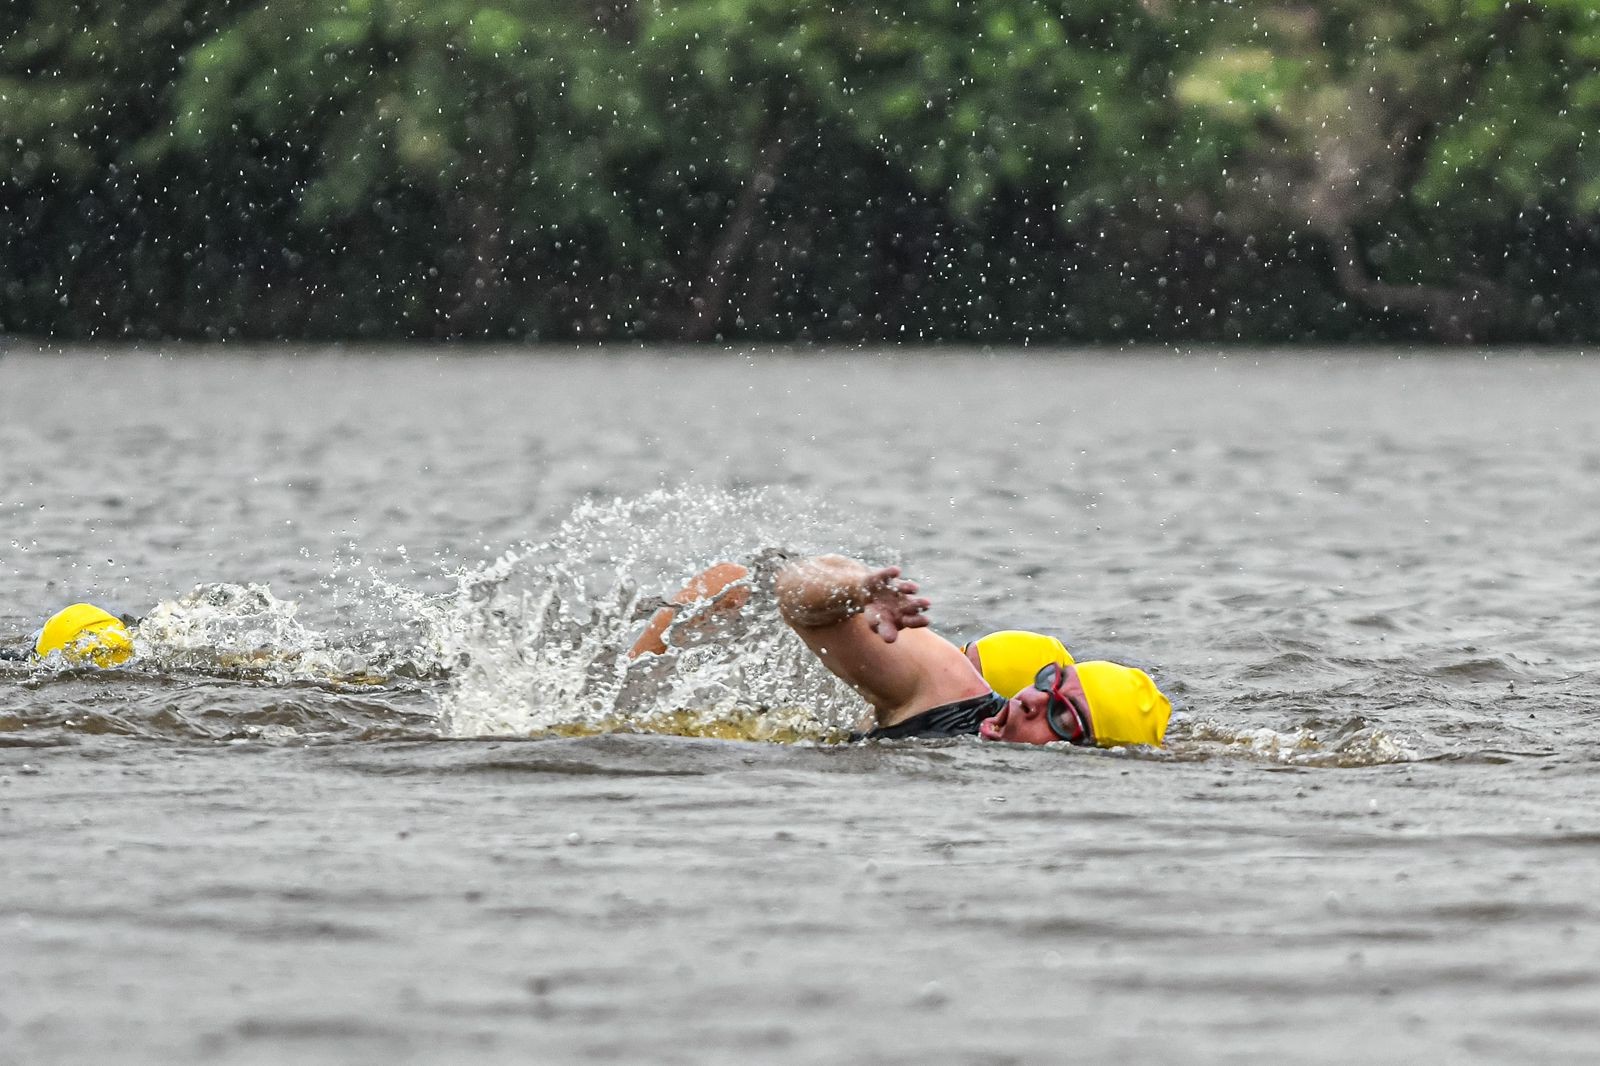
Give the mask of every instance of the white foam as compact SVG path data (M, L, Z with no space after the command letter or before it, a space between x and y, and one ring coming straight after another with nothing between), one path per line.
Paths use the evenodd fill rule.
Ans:
M323 634L302 624L297 618L299 604L277 599L265 584L206 583L173 600L160 602L132 630L136 649L141 658L168 667L216 670L260 670L276 678L329 677L357 672L364 666L352 650L334 648Z
M1396 735L1356 718L1325 735L1309 728L1278 731L1268 728L1233 728L1208 719L1190 719L1168 739L1180 742L1219 743L1253 758L1286 765L1352 767L1379 765L1417 760L1420 756Z
M712 638L632 661L625 654L648 616L692 574L713 562L772 560L780 543L802 553L841 546L845 521L808 502L771 490L732 492L694 488L658 491L638 499L582 503L546 544L518 546L482 569L462 574L455 594L438 618L434 641L442 658L453 663L451 681L443 698L443 730L452 735L524 735L632 730L775 739L834 737L853 725L864 708L858 697L824 670L778 617L758 561L749 603ZM823 536L832 544L796 543Z

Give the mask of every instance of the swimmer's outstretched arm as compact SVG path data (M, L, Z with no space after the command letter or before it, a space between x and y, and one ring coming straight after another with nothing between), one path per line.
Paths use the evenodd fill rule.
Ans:
M861 562L838 555L824 555L791 562L777 573L775 587L779 608L786 622L798 630L830 627L859 614L863 616L868 628L886 643L894 643L903 629L927 627L926 611L931 601L917 596L918 587L914 581L900 580L901 568L893 566L873 570Z
M917 584L901 579L899 567L872 568L843 556L829 555L791 562L777 573L774 586L782 616L828 670L849 684L875 709L878 726L890 726L931 707L987 693L988 686L960 650L928 629L928 600L917 595Z

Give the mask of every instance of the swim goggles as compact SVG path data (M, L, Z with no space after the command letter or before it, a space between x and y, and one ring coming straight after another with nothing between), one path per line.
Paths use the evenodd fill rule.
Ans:
M1070 743L1085 744L1092 743L1091 720L1086 700L1081 692L1066 688L1067 683L1075 682L1075 677L1070 680L1066 671L1060 664L1049 663L1036 674L1033 687L1049 696L1045 718L1052 731L1061 739ZM1073 683L1073 689L1080 687Z

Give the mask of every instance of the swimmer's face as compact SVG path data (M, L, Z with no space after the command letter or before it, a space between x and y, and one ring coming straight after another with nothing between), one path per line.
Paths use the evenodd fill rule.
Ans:
M1051 694L1031 686L1019 692L996 715L980 723L980 736L985 740L1032 744L1045 744L1061 740L1049 724L1048 717Z
M980 734L984 739L1019 743L1045 744L1057 741L1080 742L1088 738L1088 710L1083 692L1073 667L1059 663L1047 663L1036 675L1032 686L1019 692L998 714L980 723Z

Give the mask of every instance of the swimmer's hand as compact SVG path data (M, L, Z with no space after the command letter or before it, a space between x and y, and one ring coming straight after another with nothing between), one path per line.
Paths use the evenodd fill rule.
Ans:
M928 599L916 596L919 586L911 580L899 580L901 573L900 567L890 566L870 573L866 578L865 587L869 600L862 613L869 626L885 643L894 643L902 629L926 627L930 623L925 613L931 604Z

